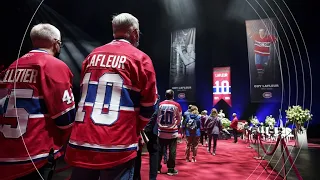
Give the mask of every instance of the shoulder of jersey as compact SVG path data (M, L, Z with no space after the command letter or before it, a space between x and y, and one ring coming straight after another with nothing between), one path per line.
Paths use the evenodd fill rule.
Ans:
M126 42L120 42L122 46L126 47L131 51L127 53L129 54L128 55L134 56L133 57L138 59L142 59L142 57L150 59L150 57L145 53L139 49L130 44ZM92 53L102 51L106 50L104 49L109 47L108 46L112 45L112 42L109 43L96 48L92 51Z
M50 65L49 67L49 69L51 65L55 67L53 68L57 68L57 66L60 68L69 68L66 63L59 59L53 56L49 55L48 54L46 58L49 60L45 62L47 63L45 64Z

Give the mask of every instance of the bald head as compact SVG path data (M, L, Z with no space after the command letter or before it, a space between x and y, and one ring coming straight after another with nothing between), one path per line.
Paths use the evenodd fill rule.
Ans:
M34 48L47 48L51 49L54 44L56 40L61 41L61 35L59 30L54 26L50 24L44 23L43 23L35 25L31 30L30 35L30 37Z
M165 96L167 100L172 100L174 97L174 91L170 89L168 90L166 90Z

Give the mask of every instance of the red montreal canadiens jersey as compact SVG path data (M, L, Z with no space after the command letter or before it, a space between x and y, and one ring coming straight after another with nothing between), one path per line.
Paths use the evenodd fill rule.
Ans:
M97 48L84 60L82 70L82 81L81 85L82 91L74 125L66 152L65 160L72 166L94 169L101 169L110 168L126 162L136 157L138 145L138 136L148 122L154 111L154 107L157 99L156 78L154 68L151 59L144 53L133 46L128 42L124 40L116 40Z
M169 129L164 127L161 127L159 126L158 132L158 136L161 138L166 139L170 139L177 138L178 136L178 129L177 125L180 124L182 114L182 110L180 104L172 100L164 100L166 101L162 101L159 105L158 117L157 121L160 125L165 126L172 127L175 123L176 121L176 126L173 126L175 127Z
M263 38L261 38L259 34L256 34L252 36L252 38L254 41L254 52L263 56L269 56L270 54L270 49L271 43L276 41L276 37L272 36L273 35L268 35Z
M74 103L71 89L72 87L71 80L73 76L66 64L43 51L39 50L33 50L28 53L12 64L6 70L1 73L0 82L0 172L0 180L9 180L22 177L36 170L30 160L30 156L37 168L41 168L47 161L47 157L51 148L53 148L56 157L60 157L60 150L63 144L62 139L62 129L71 125L71 122L58 122L60 116L74 108ZM69 94L69 98L62 98L67 94ZM14 77L17 85L14 88ZM28 148L29 156L24 146ZM26 145L23 143L22 136Z

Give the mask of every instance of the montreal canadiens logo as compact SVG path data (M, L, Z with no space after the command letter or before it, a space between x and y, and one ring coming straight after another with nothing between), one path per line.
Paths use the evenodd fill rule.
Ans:
M185 98L185 93L179 93L178 96L178 98L183 99Z
M272 93L270 92L264 92L263 95L264 98L271 98L272 97Z

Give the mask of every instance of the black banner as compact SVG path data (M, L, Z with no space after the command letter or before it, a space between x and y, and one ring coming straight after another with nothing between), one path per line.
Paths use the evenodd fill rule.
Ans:
M249 67L251 96L251 102L279 102L281 99L281 70L279 65L280 59L280 54L275 20L271 19L263 19L261 20L254 20L246 21L248 52Z
M195 50L196 28L191 28L189 29L185 29L176 31L171 34L171 47L170 70L170 84L171 88L175 91L175 100L183 102L195 102L195 64L196 58L195 54Z

